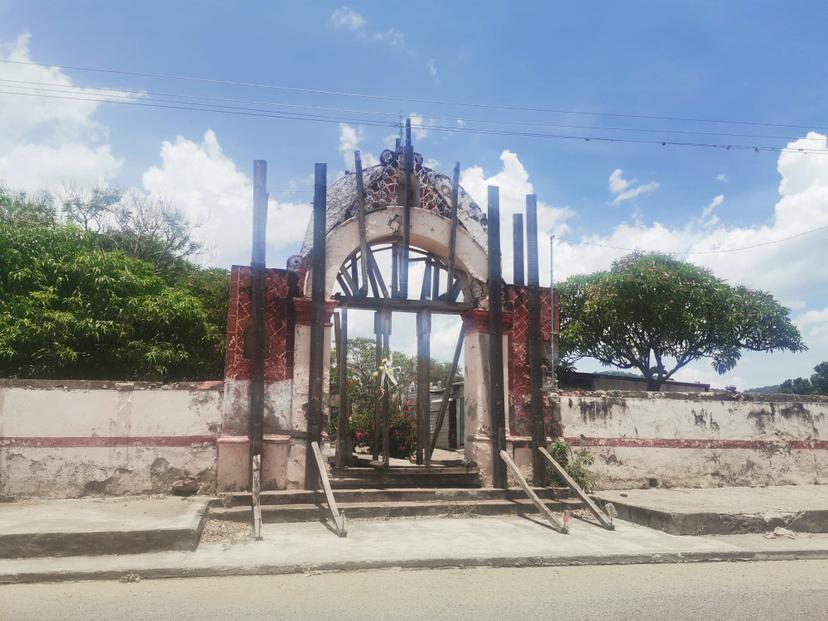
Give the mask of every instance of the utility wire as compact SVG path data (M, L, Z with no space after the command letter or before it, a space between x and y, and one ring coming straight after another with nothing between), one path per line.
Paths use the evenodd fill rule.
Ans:
M723 150L750 150L756 152L788 152L806 154L828 154L828 149L796 148L757 144L717 143L651 139L640 139L611 136L565 134L463 127L442 126L431 124L419 123L411 124L413 128L442 132L482 135L511 136L574 141L635 144L704 148ZM141 101L93 96L82 97L58 94L39 93L36 88L32 92L0 90L0 94L82 101L91 101L143 107L210 112L242 116L331 123L352 123L372 126L397 128L398 123L380 122L374 120L334 117L305 113L301 114L288 112L210 104L158 103L146 97ZM9 86L5 88L24 88Z
M362 98L377 100L424 104L448 106L559 114L651 120L660 120L718 124L740 125L812 130L819 129L809 126L786 123L773 123L752 121L715 119L699 117L689 117L606 112L503 105L406 97L324 89L303 88L272 84L169 74L164 74L72 65L62 65L4 59L0 59L0 63L43 67L48 66L64 70L90 72L158 79L174 80L201 83L266 89L308 94Z
M323 106L310 104L294 104L269 100L233 98L152 91L140 89L127 89L88 87L69 85L59 85L43 82L0 78L0 83L13 88L22 88L16 85L22 85L52 92L63 92L73 94L129 99L151 97L154 102L159 97L189 100L197 106L203 102L228 102L300 109L307 109L379 116L398 119L400 115L396 112ZM510 125L543 128L613 131L640 133L692 135L766 139L790 141L799 140L824 142L824 138L796 137L778 135L707 131L668 128L664 129L608 126L600 126L544 123L498 119L490 119L433 117L428 120L432 123L439 121L459 124L472 123L495 125Z

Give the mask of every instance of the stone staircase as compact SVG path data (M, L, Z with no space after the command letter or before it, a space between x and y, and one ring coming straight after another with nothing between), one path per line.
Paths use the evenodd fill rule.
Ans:
M369 518L382 519L409 517L459 517L536 514L538 510L519 488L504 489L472 487L410 487L337 487L334 492L338 506L349 519ZM314 521L330 518L323 491L281 490L261 492L262 520L267 523ZM231 493L211 502L209 516L214 519L241 521L250 521L250 493ZM558 488L537 488L536 491L552 511L574 510L582 507L580 501L569 497L566 491Z

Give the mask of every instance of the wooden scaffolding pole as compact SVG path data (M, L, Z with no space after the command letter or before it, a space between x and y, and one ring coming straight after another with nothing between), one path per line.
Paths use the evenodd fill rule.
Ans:
M500 234L499 188L495 186L488 186L488 257L489 301L489 358L488 363L490 380L489 409L491 422L493 473L493 483L495 487L507 488L506 463L499 457L506 448L505 427L505 397L503 377L502 302L502 284Z
M417 393L416 404L417 408L416 463L430 466L429 438L430 408L430 347L431 325L431 311L422 309L417 315L417 373L416 377Z
M251 264L251 343L249 419L250 462L251 490L253 485L253 457L262 454L264 409L264 375L266 330L264 317L265 295L266 239L268 197L266 187L267 162L263 160L255 160L254 168L253 222Z
M307 438L305 484L306 489L318 489L319 474L311 454L311 443L321 441L324 403L323 368L326 310L325 305L326 226L326 190L327 168L325 163L316 163L315 170L313 209L313 245L311 255L312 259L311 320L310 335L308 404L307 419Z
M544 411L542 383L543 383L543 338L541 324L537 222L537 201L535 195L526 195L527 230L528 288L528 349L530 373L530 403L532 422L532 443L533 485L542 486L545 481L545 459L540 450L545 444Z

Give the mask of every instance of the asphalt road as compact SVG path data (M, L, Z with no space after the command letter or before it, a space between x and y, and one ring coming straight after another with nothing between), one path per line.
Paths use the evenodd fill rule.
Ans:
M134 583L100 582L0 586L0 619L76 619L87 621L122 619L325 619L370 621L374 619L523 619L613 619L828 619L828 560L796 561L498 569L393 570L328 574L151 580Z

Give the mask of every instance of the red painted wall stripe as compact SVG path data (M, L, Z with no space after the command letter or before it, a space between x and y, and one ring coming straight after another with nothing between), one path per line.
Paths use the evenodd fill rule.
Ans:
M774 447L785 447L793 449L817 449L828 450L828 440L802 440L798 439L778 440L698 439L682 439L678 438L660 439L609 437L587 437L582 436L564 438L568 443L575 446L592 447L652 448L693 449L766 449Z
M206 444L214 445L218 442L216 436L208 435L190 435L188 436L105 436L71 437L0 437L0 448L81 448L144 447L189 447Z

